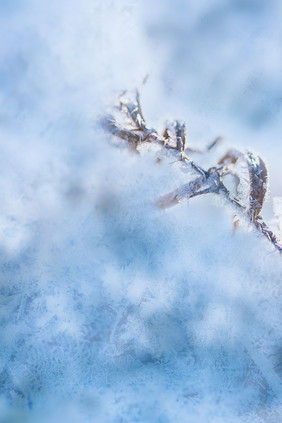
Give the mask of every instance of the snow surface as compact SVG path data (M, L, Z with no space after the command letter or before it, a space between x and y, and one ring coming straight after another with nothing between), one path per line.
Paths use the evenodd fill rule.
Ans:
M167 211L158 211L154 205L156 199L179 186L188 176L180 172L177 164L166 161L157 164L155 155L149 152L138 156L113 146L109 138L95 123L112 102L112 96L123 89L139 86L147 73L150 77L141 91L144 112L151 125L160 128L166 119L179 118L187 122L190 142L199 146L205 145L218 135L225 136L225 142L206 160L212 163L231 146L240 149L249 148L265 157L270 173L270 191L262 214L274 225L279 218L282 191L281 168L282 147L281 138L282 53L281 2L266 0L171 1L167 0L68 0L54 1L32 0L0 0L0 73L1 207L0 222L1 274L0 297L1 332L0 355L0 422L148 422L231 423L282 422L281 258L263 238L244 225L232 234L233 211L220 200L211 196L191 200Z

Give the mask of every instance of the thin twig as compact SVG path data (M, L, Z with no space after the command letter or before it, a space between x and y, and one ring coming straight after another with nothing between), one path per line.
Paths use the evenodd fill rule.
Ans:
M187 145L186 125L176 120L171 123L168 123L162 135L152 128L148 127L141 108L139 93L136 89L134 100L127 99L125 91L120 99L121 110L130 121L130 128L122 128L112 115L105 116L101 122L104 129L113 135L127 142L138 151L141 145L147 143L159 145L165 153L183 163L185 167L191 168L200 176L172 192L160 198L157 203L158 207L163 208L174 206L184 199L189 199L193 197L211 193L221 195L236 211L236 215L246 219L251 225L271 242L275 249L282 253L282 245L277 237L266 224L260 214L264 202L267 186L267 169L262 159L250 152L245 153L235 150L230 150L218 161L217 165L206 171L192 160L187 153L192 152L209 152L221 141L221 137L217 138L203 150L196 150ZM249 175L249 202L247 206L230 193L224 183L224 176L231 173L237 180L237 188L240 181L240 176L235 170L236 163L242 159L246 162Z

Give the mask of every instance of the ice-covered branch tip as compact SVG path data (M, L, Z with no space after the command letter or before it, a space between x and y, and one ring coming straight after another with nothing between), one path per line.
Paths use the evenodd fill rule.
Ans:
M232 206L236 211L237 215L247 220L254 228L265 236L280 253L282 253L282 245L279 240L266 224L260 214L265 198L267 187L267 167L261 158L249 151L245 153L231 149L211 168L205 171L189 157L194 152L209 153L221 140L220 136L203 150L195 149L187 143L186 130L185 124L176 120L167 124L161 135L155 129L148 127L141 108L139 92L137 90L133 98L127 97L126 91L119 99L119 112L125 123L119 124L117 119L111 115L104 116L101 123L105 130L115 136L125 141L137 152L144 146L150 144L157 144L163 151L181 162L184 166L189 167L197 173L198 177L170 193L163 196L156 203L161 208L167 208L175 205L184 199L189 199L193 197L211 193L223 196ZM248 182L243 193L237 189L244 177L238 163L245 164L248 176ZM224 182L226 175L231 175L234 179L236 187L235 193L231 193ZM247 202L243 201L244 196L248 198Z

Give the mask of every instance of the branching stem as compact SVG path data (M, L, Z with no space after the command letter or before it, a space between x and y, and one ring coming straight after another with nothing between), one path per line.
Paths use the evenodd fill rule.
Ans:
M167 208L175 205L184 199L189 199L193 197L211 193L221 195L236 210L236 214L246 219L251 225L271 242L274 248L282 254L282 245L278 238L266 224L260 214L266 193L267 181L267 169L262 159L250 152L245 153L235 150L230 150L219 160L217 165L206 171L188 157L188 152L208 152L215 147L221 141L221 137L216 138L204 151L196 150L187 145L185 124L175 121L167 125L162 136L153 128L148 127L144 118L140 103L140 96L137 89L133 100L127 99L125 91L120 99L120 109L130 121L130 128L122 128L112 115L105 116L101 122L104 129L113 135L127 142L138 151L139 146L147 143L160 145L165 153L186 165L198 174L198 177L170 193L160 198L157 202L158 207ZM249 202L247 206L230 193L224 184L223 177L227 174L233 175L240 183L240 176L233 170L238 160L245 160L249 174Z

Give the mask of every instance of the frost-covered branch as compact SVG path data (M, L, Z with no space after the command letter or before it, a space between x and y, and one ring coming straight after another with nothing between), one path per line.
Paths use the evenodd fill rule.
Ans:
M265 236L280 253L282 253L282 245L279 240L266 224L260 214L265 198L267 187L267 167L261 158L249 151L245 153L231 149L219 160L215 166L205 170L191 159L189 155L194 152L209 153L222 139L218 137L202 151L195 149L187 144L185 124L176 120L172 122L168 122L162 134L147 125L141 108L139 92L136 90L134 98L127 97L126 91L119 99L119 111L125 120L123 125L118 123L117 119L111 115L105 116L100 122L105 130L115 136L126 141L137 153L144 144L158 144L166 155L172 156L186 167L194 170L199 175L195 179L180 187L174 191L161 197L157 202L158 207L167 208L175 205L184 199L189 199L193 197L211 193L221 195L235 210L237 215L247 220L254 228ZM248 197L247 204L243 201L238 192L238 186L244 178L237 165L239 161L244 163L248 172L248 182L243 194ZM235 194L231 193L227 188L224 182L224 178L227 174L232 175L236 184Z

